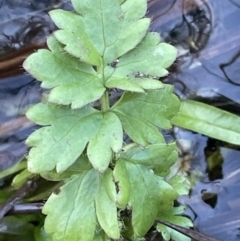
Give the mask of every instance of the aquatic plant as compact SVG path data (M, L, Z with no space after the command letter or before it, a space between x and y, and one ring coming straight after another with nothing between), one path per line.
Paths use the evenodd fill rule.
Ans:
M28 118L42 127L28 137L27 143L31 148L28 158L28 170L32 173L39 174L46 179L54 181L63 181L61 188L51 195L44 205L43 212L46 216L44 227L49 236L49 240L62 240L80 241L105 240L125 238L129 240L137 240L148 232L157 217L189 227L193 224L187 218L178 216L183 212L183 207L173 208L173 203L179 195L188 193L187 181L181 176L168 177L171 167L178 157L175 142L167 144L160 130L170 130L173 123L185 127L199 130L196 120L186 113L193 104L189 101L180 102L177 96L173 94L173 87L162 83L158 79L168 74L167 68L173 63L177 55L177 50L172 46L162 42L158 33L148 32L150 19L144 17L147 9L147 0L72 0L75 13L62 10L52 10L50 16L59 29L48 38L47 43L49 50L42 49L29 56L24 63L24 68L38 80L42 82L41 87L50 90L42 102L30 108L27 113ZM160 224L156 228L162 232L165 239L184 240L189 239L178 233ZM112 103L109 95L115 88L123 91L120 99ZM200 108L201 104L194 105ZM206 123L203 117L202 123Z

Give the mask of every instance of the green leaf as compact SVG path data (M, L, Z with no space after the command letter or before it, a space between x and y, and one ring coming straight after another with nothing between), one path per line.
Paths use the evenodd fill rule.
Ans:
M35 175L31 173L26 169L24 169L24 170L20 172L20 173L15 176L12 182L12 186L19 188L29 179L33 178Z
M62 29L54 32L54 36L63 44L67 46L63 48L67 51L67 52L85 62L89 63L89 64L98 66L100 63L100 56L97 51L92 44L88 36L85 31L85 27L84 26L82 17L79 15L68 11L62 10L54 10L50 12L51 18L58 27Z
M68 240L75 241L91 241L93 240L96 224L96 218L94 200L98 191L99 187L99 174L93 169L87 172L77 175L75 175L66 181L65 185L60 188L60 193L56 194L52 194L45 204L43 209L43 213L47 215L45 222L45 228L47 233L52 234L53 241L64 241Z
M166 176L166 172L170 172L170 167L174 164L177 158L177 155L175 155L175 159L169 159L169 158L172 154L177 152L175 143L173 143L167 144L163 142L164 143L160 143L143 147L136 146L130 149L126 152L121 153L121 159L124 159L129 161L132 163L136 164L140 164L152 169L155 171L157 168L158 172L158 176L161 170Z
M162 165L155 169L155 173L160 176L165 177L169 174L170 174L171 170L170 168L169 170L169 166L165 164L166 165ZM178 158L178 153L177 151L173 151L168 157L166 160L166 163L170 163L169 164L171 163L174 164Z
M179 195L188 195L191 188L191 185L187 177L182 176L184 175L179 176L181 175L177 175L173 177L167 182L177 191Z
M119 161L118 161L116 166L115 166L113 174L114 174L114 178L119 190L117 194L116 201L117 204L119 208L125 208L129 201L130 197L131 188L131 184L129 178L128 171L126 167L125 162Z
M128 91L132 91L141 93L148 89L157 89L164 88L164 85L159 81L151 78L161 77L167 74L169 72L165 69L172 64L176 57L177 52L175 48L171 46L164 43L159 43L160 39L159 35L155 33L148 33L146 37L143 40L137 47L121 57L117 62L115 67L113 68L112 73L109 77L105 84L109 88L117 88ZM158 68L154 67L158 65Z
M104 172L107 168L112 158L112 152L118 153L122 147L123 132L120 121L115 114L110 112L104 113L95 110L89 106L73 111L66 107L58 107L54 105L40 103L29 109L27 113L27 117L39 124L48 125L36 131L29 136L26 142L28 145L34 147L29 151L28 164L29 170L34 173L42 173L50 171L55 168L58 173L62 172L72 165L82 153L88 142L87 155L94 168L100 172Z
M39 226L35 228L34 237L36 241L52 241L52 237L45 232L44 227Z
M116 88L128 91L138 92L139 93L143 93L145 92L144 89L159 89L164 88L164 86L160 81L152 79L146 78L133 78L123 77L119 78L111 77L113 78L109 78L105 83L105 86L108 88Z
M103 94L105 90L102 81L98 79L97 75L92 66L82 63L76 58L67 54L64 50L62 45L52 36L48 38L47 42L50 50L41 50L31 55L24 61L23 65L26 70L37 79L42 82L42 88L53 88L49 95L49 101L53 103L66 105L71 104L72 109L80 108L91 102L98 100Z
M92 140L91 139L88 146L87 153L88 157L94 168L100 172L104 172L108 167L110 162L112 159L112 151L116 153L117 153L121 150L122 146L123 134L121 123L117 116L113 113L109 112L105 113L103 113L103 117L100 125L98 130L96 134Z
M91 168L92 170L92 166L89 161L89 160L85 154L84 152L74 163L63 172L61 173L57 173L55 169L51 171L42 173L41 174L42 177L50 181L62 181L66 179L71 177L73 175L85 172L90 170Z
M239 116L230 113L219 109L196 101L190 100L181 100L181 107L178 115L174 116L171 121L172 124L184 128L194 131L198 132L211 137L217 139L234 144L240 145L240 120Z
M28 169L34 173L40 173L52 170L56 167L57 172L62 172L72 165L81 154L86 146L89 140L93 139L96 135L102 120L102 114L97 112L92 108L88 106L78 110L73 111L65 106L59 107L55 105L41 103L36 105L29 109L27 113L28 118L38 120L37 123L44 123L49 125L39 129L30 135L26 141L27 145L32 146L28 158ZM41 113L41 108L45 111ZM38 115L40 111L41 116Z
M105 86L108 88L116 88L124 90L131 91L135 92L144 93L144 89L136 83L133 82L126 77L122 77L118 78L110 78L105 82Z
M125 16L120 4L120 0L112 0L110 3L109 0L83 0L85 1L72 0L72 3L76 11L81 15L82 15L85 28L85 30L94 46L98 50L99 54L103 57L105 64L113 62L117 58L126 53L130 50L134 48L142 39L145 35L148 28L150 24L150 19L143 18L145 19L130 18L128 13ZM135 1L135 8L139 8L143 9L141 5L143 1ZM133 9L133 5L129 5L129 8ZM144 5L145 7L147 3L145 1ZM125 10L126 12L126 8L122 8Z
M126 0L122 5L122 10L124 13L124 17L129 21L138 19L144 17L146 13L147 9L147 1L143 0Z
M112 170L111 172L109 168L100 179L100 185L98 193L95 200L97 217L100 225L109 237L115 239L119 239L120 236L120 232L118 224L117 209L115 203L109 195L108 196L109 191L114 194L110 196L116 196L115 183L114 185L112 174Z
M142 94L125 92L119 101L112 107L112 111L114 111L121 121L124 130L133 141L143 146L145 146L151 143L156 143L163 142L163 138L158 129L158 127L164 129L169 129L172 127L170 123L170 119L178 112L179 106L179 101L177 97L172 93L173 89L173 86L164 85L165 88L163 89L152 91L146 91L146 94Z
M168 74L167 68L175 61L177 54L177 50L172 46L165 43L160 43L160 37L158 33L147 33L146 37L142 41L139 45L120 58L115 69L115 71L112 77L123 76L121 75L129 76L133 75L142 74L146 76L162 77Z
M136 83L144 89L147 90L155 89L153 90L160 89L164 88L164 85L158 80L147 78L135 78L130 80L134 83Z
M122 197L121 201L126 201L126 196L129 195L129 199L128 204L132 209L132 224L135 236L142 236L149 230L153 223L157 215L159 209L159 205L163 202L170 202L172 205L173 200L177 197L177 193L173 190L171 186L143 165L136 165L124 160L119 159L116 165L116 169L123 169L123 171L118 170L114 173L116 179L119 183L121 193L122 192L126 192L127 194L122 193L121 196ZM120 176L119 174L121 173L126 175ZM123 183L128 185L124 186ZM123 189L120 187L125 187Z
M179 207L173 207L169 210L162 210L162 211L158 213L158 217L163 220L165 220L169 222L180 226L187 227L192 227L193 225L190 219L178 215L184 214L183 213L186 207L181 206ZM165 240L169 240L170 236L174 241L190 241L191 239L184 235L162 224L157 224L157 230L162 233L162 234L165 239Z
M0 172L0 179L2 179L13 174L18 172L21 171L27 167L27 162L25 159L23 160L20 162L19 162L12 166Z

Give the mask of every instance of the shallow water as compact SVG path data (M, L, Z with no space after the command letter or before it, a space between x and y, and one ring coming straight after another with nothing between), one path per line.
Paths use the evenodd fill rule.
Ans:
M240 20L240 3L236 0L215 1L211 0L150 0L148 16L152 18L151 30L160 32L163 39L175 45L179 50L179 56L168 77L163 82L174 84L176 93L182 98L198 99L211 104L238 114L240 113L240 72L238 67L240 60L240 29L238 24ZM238 177L240 172L239 159L239 151L225 144L219 146L224 162L222 169L223 178L210 183L208 174L205 172L207 167L206 158L204 149L210 145L205 136L176 128L175 134L178 139L188 141L190 145L183 156L190 154L192 163L191 170L197 170L203 174L202 181L198 183L191 196L180 200L190 206L188 214L195 219L195 223L199 230L224 240L238 241L238 227L240 227L240 220L239 216L240 208L238 204L240 196L239 189L240 181ZM40 101L42 92L39 84L30 76L23 74L0 79L0 170L5 169L22 158L27 151L23 141L37 127L24 118L25 111L31 105ZM0 1L0 55L5 57L5 54L41 41L55 29L47 14L50 9L59 7L72 8L66 1L33 1ZM218 198L214 208L202 200L204 195L213 194ZM0 65L3 60L0 56Z
M152 29L160 32L164 40L173 44L179 48L179 58L170 77L165 81L174 84L176 93L182 98L187 98L196 99L229 111L239 114L240 92L239 78L240 72L239 68L240 50L240 30L238 22L240 21L240 9L239 1L216 1L210 0L202 1L198 0L156 1L152 0L150 4L148 15L152 17ZM195 219L195 224L201 231L222 239L234 241L239 239L239 231L240 223L239 212L240 208L239 203L239 196L240 198L238 172L240 172L240 168L239 164L240 154L236 147L231 147L221 142L217 143L220 155L224 161L220 171L221 175L214 182L210 182L209 176L204 175L201 180L193 190L190 197L181 198L180 201L189 205L188 215ZM192 158L194 165L203 172L206 159L203 151L205 147L201 145L203 139L199 137L192 142L189 153L193 154ZM215 199L214 208L202 199L208 199L208 195ZM188 135L183 131L186 139L191 141L193 133ZM210 148L208 143L205 148ZM200 157L195 153L200 153ZM224 179L219 179L222 175Z

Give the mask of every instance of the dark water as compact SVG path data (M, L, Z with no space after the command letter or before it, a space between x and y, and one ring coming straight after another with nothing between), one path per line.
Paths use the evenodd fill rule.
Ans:
M170 75L163 81L175 85L175 92L182 98L188 98L200 100L238 114L240 113L240 26L240 1L234 0L150 0L148 16L152 18L151 30L160 32L163 40L176 46L179 50L179 55L177 60L170 70ZM188 215L192 217L200 231L224 240L235 241L240 240L238 230L240 226L240 177L240 156L238 148L211 140L198 134L176 128L175 135L184 149L181 159L191 161L191 171L199 174L201 180L193 190L191 196L179 200L189 206ZM24 118L25 112L29 106L40 101L41 97L41 90L39 84L30 76L23 74L0 79L0 171L19 161L27 151L23 141L36 127ZM51 8L72 8L68 2L55 0L47 1L42 0L20 1L15 0L9 1L0 0L0 57L0 66L6 53L13 52L42 40L56 28L47 13ZM219 170L213 179L207 172L207 153L210 149L214 155L218 150L218 155L222 158L223 164L217 166ZM213 200L214 204L210 204L209 200Z
M182 98L187 98L196 99L229 111L233 113L239 114L240 108L240 70L239 66L240 60L240 1L186 0L154 1L150 1L149 14L152 18L152 30L160 32L164 40L177 46L179 50L179 57L169 78L165 81L174 84L176 93ZM212 149L212 156L208 158L217 162L220 158L224 165L216 165L215 169L208 175L203 175L201 180L193 190L190 197L184 197L179 200L189 206L188 215L195 219L195 224L201 231L224 240L240 240L239 232L240 222L240 188L239 176L240 168L240 155L239 148L231 146L212 140L208 140L208 142L199 135L184 131L179 130L177 137L185 140L189 140L191 144L188 151L192 155L193 169L201 172L206 170L207 152Z

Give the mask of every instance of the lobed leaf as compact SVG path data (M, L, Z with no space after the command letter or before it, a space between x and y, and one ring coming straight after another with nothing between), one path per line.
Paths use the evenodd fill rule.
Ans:
M102 228L109 237L115 239L119 239L120 235L120 232L118 224L117 209L115 202L116 201L111 198L116 195L115 185L113 181L112 174L112 172L109 168L100 179L100 187L95 199L96 208L96 212L98 220L99 223ZM109 192L111 192L110 194L109 196Z
M185 227L192 227L193 225L190 219L180 216L184 212L185 208L186 207L181 206L179 207L173 207L170 209L166 211L167 210L162 210L162 211L158 213L158 217L159 217L162 219L174 224ZM170 240L170 238L175 241L190 241L191 239L184 235L162 224L157 224L157 230L162 233L163 236L165 240Z
M175 176L174 176L169 180L168 181L169 184L175 189L178 194L182 196L183 195L188 195L191 188L191 185L187 177L186 177L182 175L177 175Z
M182 100L180 110L178 114L171 119L171 123L178 126L198 132L211 137L217 139L234 144L240 145L240 120L239 116L232 114L228 112L196 101L190 100Z
M81 62L76 58L66 53L63 46L53 36L48 38L47 42L50 50L41 50L29 56L23 63L24 68L33 76L37 79L42 82L41 86L48 89L53 88L49 95L49 101L58 104L67 105L71 104L72 109L80 108L91 102L98 100L103 94L105 90L103 83L99 80L95 71L91 66Z
M179 106L179 101L177 97L172 93L174 87L165 85L163 89L152 91L146 91L146 94L142 94L125 92L119 101L112 107L112 111L117 115L121 122L124 130L133 141L145 147L149 143L154 143L163 142L163 138L158 129L158 128L167 129L171 129L170 119L178 112Z
M87 150L87 154L91 163L92 163L93 167L100 172L104 172L108 167L110 162L112 159L112 152L118 153L121 149L122 148L123 134L121 123L117 116L114 113L108 112L102 114L102 120L98 130L95 136L90 141Z
M143 0L126 0L128 1L124 1L122 5L122 10L124 14L124 17L129 20L127 21L132 21L144 17L147 11L147 1Z
M119 161L118 161L116 166L115 167L113 172L114 176L114 179L117 185L119 191L116 197L116 202L119 208L126 208L130 198L131 186L131 185L127 168L126 167L125 162Z
M159 89L164 88L164 86L160 81L148 78L140 78L142 79L123 77L111 77L105 82L105 86L108 88L116 88L121 89L127 91L131 91L140 93L144 93L145 92L144 90L154 89Z
M112 77L123 76L121 75L128 76L133 76L140 73L140 74L157 77L161 77L168 74L167 68L175 61L177 54L177 50L172 46L168 44L164 43L160 43L160 37L158 33L147 33L147 34L138 46L130 51L119 59L119 61L115 69L114 73Z
M83 20L86 32L91 40L94 46L98 51L103 58L105 65L112 62L116 59L135 47L144 37L150 24L150 19L130 18L128 13L125 17L125 12L122 11L121 5L119 0L113 0L109 2L109 0L88 0L82 1L72 0L73 7L79 14L83 16ZM141 5L143 1L135 1L135 8L139 7L143 9ZM144 5L145 7L147 3L145 1ZM133 10L133 5L128 5L132 7ZM122 8L125 10L126 12L126 8Z
M58 41L65 45L64 49L69 53L74 56L80 58L80 60L92 65L99 66L101 58L99 54L92 44L87 34L86 34L82 16L78 15L78 14L63 10L57 9L59 10L54 10L50 11L50 15L55 24L61 29L54 32L54 36L56 37Z
M89 106L72 112L67 107L58 107L55 105L46 105L44 109L48 108L46 115L47 117L52 116L56 118L52 118L49 126L42 127L30 135L26 141L27 145L34 147L29 151L28 164L28 169L34 173L40 173L52 170L56 167L57 172L62 172L75 162L78 157L80 156L89 140L93 139L97 132L101 123L102 115ZM28 112L30 116L38 116L38 104L37 107L32 107ZM62 112L62 115L58 117L58 112ZM42 113L42 120L44 117L45 113ZM37 109L35 114L35 108Z
M64 180L69 178L74 175L88 171L93 168L89 161L87 157L87 154L86 156L84 152L74 163L63 172L61 173L57 173L57 172L54 168L54 170L42 173L41 172L41 176L47 180L52 181L64 181Z
M43 209L43 213L47 215L45 222L45 229L47 233L52 234L53 241L63 241L67 240L76 241L92 241L93 239L96 226L96 218L94 200L99 189L99 176L97 172L93 169L89 170L91 171L77 175L72 176L70 179L66 180L65 185L61 187L59 194L52 194L45 204ZM62 211L59 213L60 209Z
M73 111L66 107L58 107L52 104L46 104L40 103L29 109L27 113L27 117L39 124L47 125L31 134L26 141L28 145L34 147L29 151L28 166L29 170L34 173L44 173L52 170L56 167L57 173L62 172L72 165L82 153L88 142L87 154L90 161L96 170L103 172L106 170L112 158L112 152L118 153L122 147L123 134L121 124L118 118L115 114L110 112L106 113L99 112L88 106L78 110Z
M119 159L116 165L117 170L114 174L114 178L118 180L120 188L120 192L127 192L121 194L120 200L122 205L126 201L126 197L129 195L128 205L132 208L132 224L135 236L144 236L146 232L150 229L157 215L161 202L169 200L171 204L177 196L176 192L172 188L171 186L158 176L153 173L146 167L142 165L136 165L124 160ZM121 173L125 173L125 176L120 176ZM122 172L118 169L124 169ZM127 186L122 185L127 183Z
M153 144L154 145L149 145L143 148L143 147L136 146L132 148L126 152L121 153L121 159L125 159L129 161L134 164L139 164L158 171L158 176L161 171L166 175L170 172L170 168L175 162L177 158L176 147L175 143L166 144L164 141L163 143ZM174 154L175 158L169 158Z
M118 239L120 235L119 225L118 227L117 207L111 197L112 195L116 195L115 186L112 177L112 172L109 168L101 177L98 172L92 169L73 176L65 181L65 185L60 188L59 194L52 194L44 206L43 213L47 215L45 222L45 228L47 233L52 234L53 241L62 241L66 240L79 241L88 241L97 240L97 237L100 238L95 232L97 221L98 220L99 224L109 237L114 239ZM60 209L62 213L58 213Z

